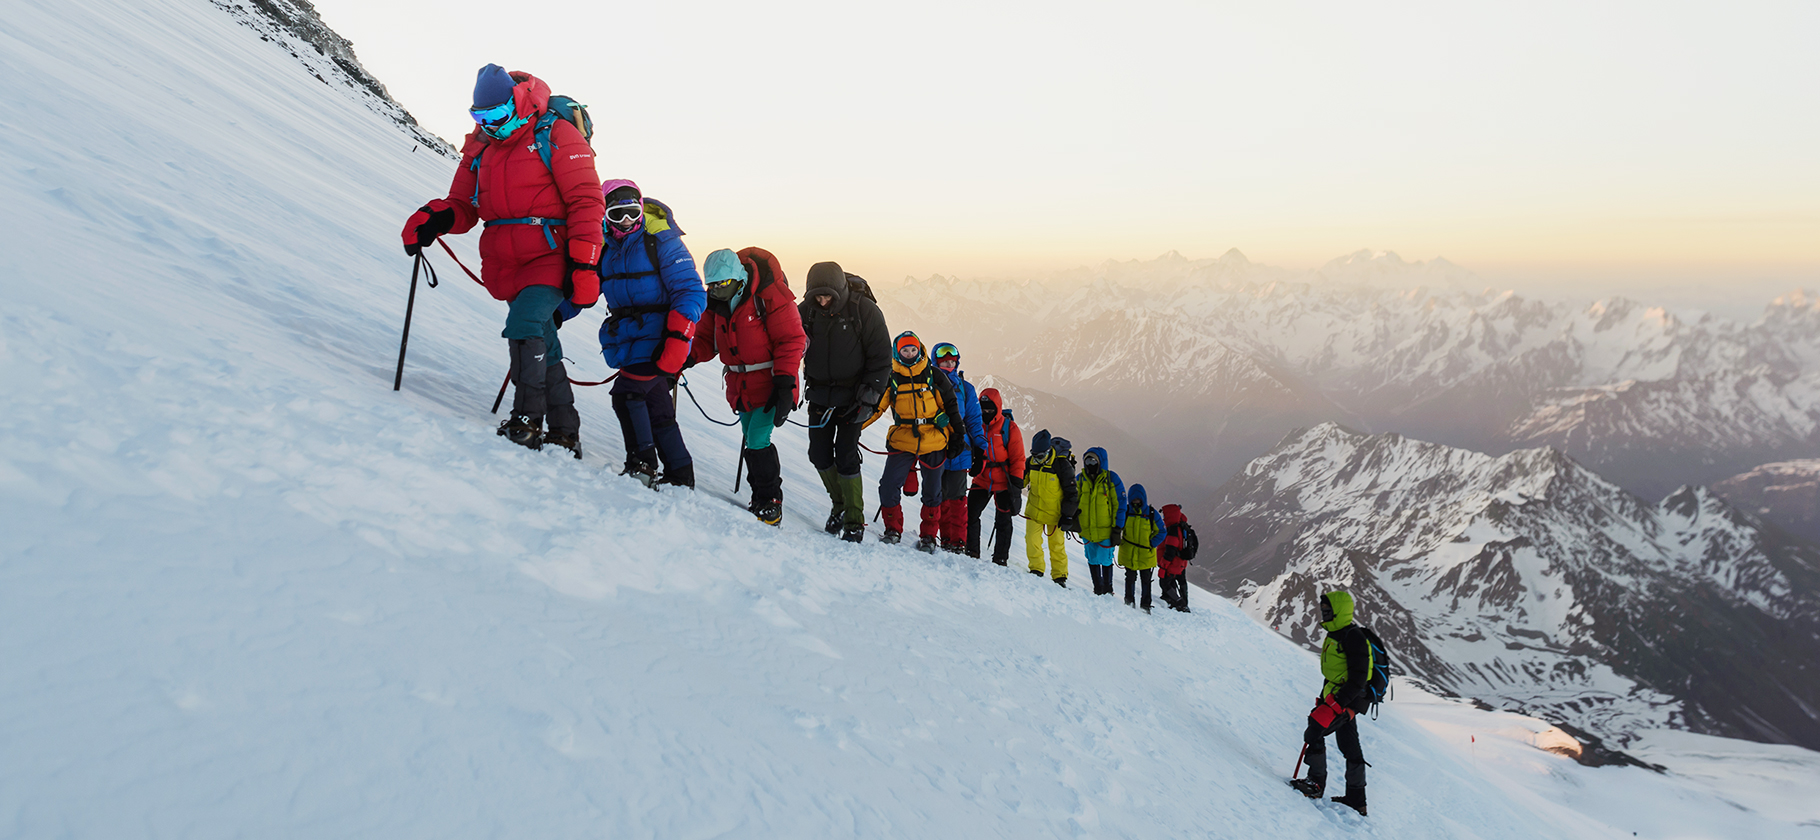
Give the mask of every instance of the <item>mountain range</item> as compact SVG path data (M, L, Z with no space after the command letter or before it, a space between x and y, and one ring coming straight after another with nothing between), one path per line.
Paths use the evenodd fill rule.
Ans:
M1152 261L1115 263L1039 281L993 283L937 277L878 287L889 316L948 324L993 361L974 368L1066 397L1162 450L1181 453L1181 465L1208 486L1217 486L1293 429L1331 421L1366 430L1391 431L1490 453L1554 446L1630 490L1654 499L1683 484L1708 484L1770 462L1820 454L1820 301L1801 291L1777 298L1750 324L1616 298L1589 303L1538 300L1479 286L1469 272L1442 259L1409 263L1393 253L1356 252L1304 274L1252 263L1235 250L1215 260L1188 260L1172 252Z
M1331 423L1295 431L1216 493L1213 517L1200 531L1204 549L1191 573L1202 585L1236 600L1249 614L1294 640L1311 646L1317 593L1335 587L1354 592L1363 619L1382 633L1405 672L1438 689L1578 727L1622 744L1636 732L1663 726L1820 748L1820 549L1737 509L1706 488L1681 487L1658 503L1649 503L1598 476L1558 449L1540 446L1495 456L1391 434L1365 434Z

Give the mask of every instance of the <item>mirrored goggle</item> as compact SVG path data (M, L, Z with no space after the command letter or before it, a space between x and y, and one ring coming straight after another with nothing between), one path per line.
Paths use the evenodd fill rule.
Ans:
M623 204L609 207L606 212L606 219L613 224L629 224L638 220L642 215L642 206L638 204Z
M477 124L486 125L500 122L511 117L514 113L513 103L510 101L494 106L483 108L470 108L470 113Z
M740 286L738 279L728 279L708 284L706 290L708 295L718 300L728 300L732 298Z
M957 348L953 344L943 343L937 345L932 352L932 357L938 360L951 358L958 359L960 355Z

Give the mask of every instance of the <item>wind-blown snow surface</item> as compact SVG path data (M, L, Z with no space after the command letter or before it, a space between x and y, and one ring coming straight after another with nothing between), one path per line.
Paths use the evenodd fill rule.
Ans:
M1542 752L1486 767L1425 708L1394 704L1364 731L1373 770L1371 819L1303 801L1284 786L1314 682L1315 660L1210 596L1193 616L1148 615L975 561L833 542L813 528L822 511L794 427L782 433L792 514L781 529L764 528L724 498L737 439L684 410L704 490L655 494L603 470L616 429L599 388L581 393L587 461L519 450L498 440L483 409L504 366L496 328L504 309L459 278L420 294L404 393L388 390L405 279L394 233L403 215L446 183L449 162L417 152L396 126L304 72L291 57L207 4L151 0L10 9L0 25L0 71L59 84L22 89L33 123L5 125L0 250L7 257L0 347L0 835L23 837L882 836L1305 836L1342 830L1403 838L1674 835L1812 836L1793 824L1820 814L1734 811L1706 783L1674 782L1639 769L1587 769ZM1564 794L1621 785L1633 807L1583 817ZM570 334L581 375L598 375L584 330Z

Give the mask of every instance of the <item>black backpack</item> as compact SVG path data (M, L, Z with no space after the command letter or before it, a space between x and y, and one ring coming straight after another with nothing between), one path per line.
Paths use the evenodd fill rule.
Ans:
M1185 521L1181 524L1183 544L1177 556L1184 561L1193 561L1198 552L1198 538L1192 526Z
M877 303L877 299L868 282L864 278L846 272L845 276L849 289L850 295L858 295Z
M1390 656L1385 645L1379 636L1368 626L1354 622L1371 647L1372 663L1371 673L1367 683L1367 689L1369 697L1369 710L1375 719L1377 706L1390 696L1390 679L1393 667Z

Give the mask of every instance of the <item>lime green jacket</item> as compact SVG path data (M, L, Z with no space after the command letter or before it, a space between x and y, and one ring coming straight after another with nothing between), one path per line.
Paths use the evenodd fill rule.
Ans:
M1369 680L1373 663L1373 654L1364 634L1353 625L1354 601L1348 592L1332 592L1322 595L1332 607L1334 618L1321 624L1327 635L1322 647L1321 666L1324 681L1320 696L1338 694L1337 700L1343 705L1351 705Z

